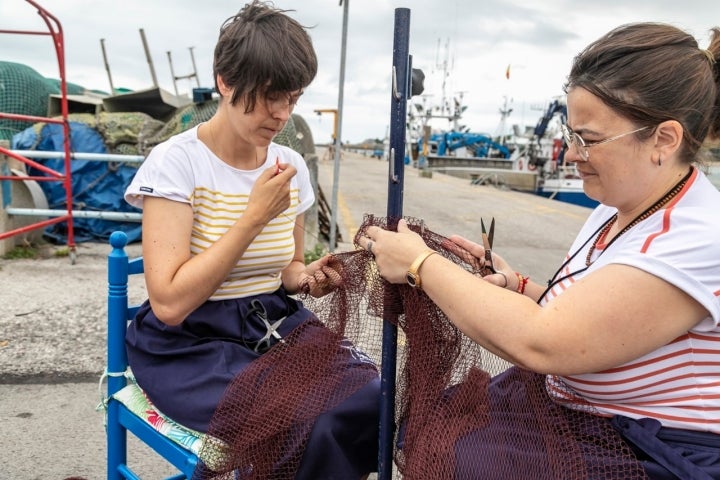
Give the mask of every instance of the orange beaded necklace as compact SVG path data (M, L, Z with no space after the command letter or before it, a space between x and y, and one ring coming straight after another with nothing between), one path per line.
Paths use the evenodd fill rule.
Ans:
M645 210L626 226L606 245L604 250L608 247L618 238L628 231L632 227L649 217L660 209L676 196L682 189L692 174L693 170L692 167L689 172L671 189L661 198ZM590 248L587 254L585 263L589 267L592 263L591 258L601 239L605 238L611 228L617 220L617 212L608 220L595 239Z

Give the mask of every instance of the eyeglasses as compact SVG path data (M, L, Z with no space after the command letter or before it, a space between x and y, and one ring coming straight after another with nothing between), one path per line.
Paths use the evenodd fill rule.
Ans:
M287 109L292 113L299 100L299 99L304 92L302 90L298 92L286 93L279 93L265 96L265 100L268 111L273 113Z
M568 147L574 146L583 163L589 161L589 148L595 146L611 142L631 134L650 128L646 126L595 142L586 143L580 135L572 131L566 124L561 124L560 127L565 141Z

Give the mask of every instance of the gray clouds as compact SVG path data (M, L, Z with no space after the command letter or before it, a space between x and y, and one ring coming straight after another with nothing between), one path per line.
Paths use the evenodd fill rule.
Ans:
M542 112L533 110L563 92L561 88L573 56L588 43L620 24L637 21L661 21L675 24L695 35L703 47L707 45L709 28L720 23L720 7L716 0L689 0L684 2L644 0L629 4L621 0L582 3L566 0L548 0L539 4L518 1L436 0L350 0L343 128L343 141L356 141L385 135L389 118L394 12L399 6L411 9L410 49L415 67L422 68L426 75L426 93L434 95L427 101L439 101L442 91L442 63L447 59L449 76L445 79L448 98L462 91L468 108L465 121L474 131L495 133L504 96L515 110L507 122L534 125ZM37 0L62 23L65 36L68 80L90 89L110 90L99 41L103 37L115 86L136 89L151 87L152 80L141 42L139 28L145 31L160 86L174 92L166 51L171 51L176 76L189 73L192 68L188 47L193 47L201 85L212 86L211 70L212 52L220 24L239 9L246 1L142 0ZM329 141L333 118L313 114L314 109L337 107L343 6L336 0L274 0L277 7L296 11L289 13L309 29L320 60L319 74L300 102L297 112L306 118L317 142ZM48 38L1 34L0 39L0 60L24 63L48 77L58 78L53 48ZM22 0L0 1L0 29L47 30L31 5ZM179 80L180 93L189 92L195 83ZM505 79L506 66L511 65L510 79Z

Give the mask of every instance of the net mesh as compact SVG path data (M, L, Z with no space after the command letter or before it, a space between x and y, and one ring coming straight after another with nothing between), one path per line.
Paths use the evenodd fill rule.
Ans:
M360 283L348 289L342 287L329 295L316 312L317 317L299 327L254 362L231 382L211 420L206 437L215 440L205 443L199 455L204 462L195 472L194 479L291 479L295 478L310 431L318 415L338 405L378 375L375 367L379 362L382 325L381 317L368 311L365 302L375 287L370 283L359 288ZM371 264L360 251L335 255L331 265L342 273L342 277L359 275L363 278L371 278ZM374 361L349 372L335 368L337 356L347 355L347 338ZM324 328L317 328L323 318Z
M43 117L48 115L50 96L61 94L61 83L59 79L45 77L31 67L26 65L12 62L0 61L0 112L4 113ZM28 121L12 119L0 118L0 140L11 140L14 135L32 125ZM66 82L67 95L80 95L89 93L84 87L70 82Z
M11 62L0 61L0 112L12 114L17 114L35 116L46 116L48 108L48 97L52 94L60 93L59 87L44 77L32 68L25 65ZM0 118L0 140L11 140L13 135L27 128L30 124L26 121L11 119Z
M356 382L342 385L341 374L324 367L337 341L347 336L380 364L383 318L398 325L398 355L395 418L397 427L394 442L395 476L414 480L463 478L604 479L641 479L647 477L633 453L606 420L592 413L590 408L573 410L554 403L546 392L545 376L512 367L463 335L422 291L403 285L391 285L381 279L370 254L360 249L332 256L342 281L335 292L319 299L303 298L304 302L328 328L326 342L278 345L228 390L208 433L222 440L223 448L210 444L200 457L211 459L199 478L293 478L299 455L279 467L277 461L286 446L302 444L313 417L327 405L358 387ZM469 271L482 274L469 254L450 248L446 238L425 228L421 220L408 218L410 228L422 236L429 247ZM367 214L354 240L355 244L370 225L394 228L397 222ZM260 401L246 392L260 388ZM272 378L267 376L272 364ZM292 428L301 424L307 428Z

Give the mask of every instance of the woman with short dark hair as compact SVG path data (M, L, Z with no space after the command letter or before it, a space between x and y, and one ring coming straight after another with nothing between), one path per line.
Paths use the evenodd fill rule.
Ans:
M298 100L317 73L317 58L309 35L298 22L270 4L253 1L222 25L214 54L214 76L220 103L213 118L154 147L125 193L127 201L143 209L142 237L145 274L149 298L129 327L127 337L129 363L138 382L157 408L175 421L222 441L218 457L208 461L214 442L200 456L209 477L220 472L234 472L235 478L359 478L374 470L377 463L379 380L376 365L334 330L329 329L291 295L302 292L318 297L335 289L337 276L327 256L305 266L303 214L315 201L307 165L296 151L272 142L288 121Z

